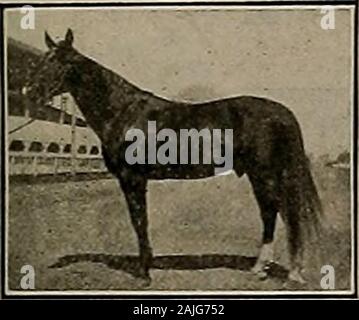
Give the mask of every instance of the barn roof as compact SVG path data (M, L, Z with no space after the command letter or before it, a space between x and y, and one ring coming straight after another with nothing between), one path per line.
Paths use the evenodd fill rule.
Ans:
M66 144L71 143L71 126L45 121L37 120L32 123L13 133L9 137L10 141L15 140L19 140L31 142L36 141L47 143L54 142L61 144ZM86 127L85 128L77 127L76 130L76 134L77 144L94 145L99 145L100 141L94 132L90 128ZM29 120L23 117L11 116L10 115L8 123L9 131L10 131L24 124Z

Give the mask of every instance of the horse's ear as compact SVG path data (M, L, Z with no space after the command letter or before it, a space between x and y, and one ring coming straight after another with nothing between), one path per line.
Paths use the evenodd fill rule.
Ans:
M45 33L45 42L47 46L50 49L54 49L52 48L56 47L56 44L51 38L47 32L46 30Z
M69 28L67 31L65 38L65 41L67 45L72 46L72 45L74 38L72 30Z

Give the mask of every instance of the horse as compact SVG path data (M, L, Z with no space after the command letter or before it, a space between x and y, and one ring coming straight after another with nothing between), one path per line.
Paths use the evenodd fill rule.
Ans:
M233 129L233 170L239 178L246 174L252 187L259 209L263 226L261 248L252 271L261 276L267 276L268 267L274 260L274 234L277 215L280 214L285 225L290 262L288 279L300 283L306 283L302 274L303 262L303 254L309 235L317 235L320 231L321 203L305 151L301 128L293 112L283 105L267 98L251 96L240 96L196 103L172 101L140 88L97 62L93 59L82 54L73 47L74 36L72 30L68 29L64 39L55 42L45 30L45 42L48 49L38 66L34 69L26 86L26 97L36 103L39 107L54 96L67 92L71 94L89 125L101 140L104 162L108 169L118 180L124 194L132 223L138 241L140 266L136 276L151 282L150 271L153 255L148 233L148 219L146 209L147 181L152 180L177 179L199 179L214 176L215 168L213 161L208 164L161 164L157 163L129 164L126 160L125 153L129 143L126 139L126 132L137 127L145 132L149 121L156 121L158 129L169 128L178 133L181 128L194 128L198 130L209 128Z

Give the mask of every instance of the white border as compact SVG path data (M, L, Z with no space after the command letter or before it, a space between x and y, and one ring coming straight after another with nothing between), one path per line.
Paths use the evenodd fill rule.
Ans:
M182 290L175 291L157 290L138 290L134 291L128 290L66 290L62 291L58 290L24 291L8 289L8 250L9 194L5 193L5 285L5 294L11 296L65 296L74 296L78 295L85 296L113 296L117 295L128 296L124 299L135 299L136 297L153 295L180 296L199 296L194 299L201 299L200 296L225 296L229 299L236 299L252 298L249 296L264 295L270 296L283 295L317 295L318 297L322 295L331 295L336 296L353 294L355 282L354 275L354 270L356 261L354 261L354 238L355 234L354 225L354 199L352 191L351 198L351 290L309 291L298 290L290 291L285 290L263 291L220 290L216 291ZM218 5L213 6L205 5L201 5L199 1L197 6L191 5L175 6L168 2L168 5L158 6L149 6L141 7L141 2L133 1L138 2L138 6L134 7L126 7L126 2L119 2L120 7L112 6L106 6L106 1L97 1L105 4L102 6L90 6L96 2L69 1L66 3L87 3L88 7L77 6L65 7L60 5L65 3L56 1L47 2L37 1L29 1L29 3L44 4L58 3L59 6L53 7L35 7L35 10L128 10L171 10L175 11L190 10L201 10L205 11L212 10L245 10L249 11L264 10L308 10L319 9L327 6L324 1L323 5L257 5L232 5L228 6ZM349 9L351 13L351 28L352 58L351 81L353 85L351 87L351 115L352 125L350 131L351 135L350 150L353 151L353 143L356 143L353 138L353 128L355 123L354 116L354 67L355 59L354 55L355 35L354 31L355 25L355 5L337 5L328 5L338 9ZM4 85L5 117L4 121L5 139L5 173L8 172L8 141L7 120L8 116L7 81L7 72L4 78ZM6 3L14 3L19 5L18 7L4 8L3 28L4 32L4 69L5 73L7 69L7 38L6 36L7 16L6 12L13 11L18 11L22 4L15 1L9 1ZM354 166L353 152L349 152L351 155L351 189L353 192L354 180L353 172ZM5 174L5 190L9 191L9 176ZM244 297L231 298L232 295ZM216 300L221 298L211 298ZM227 3L223 0L223 4Z
M87 10L91 11L96 10L121 10L125 11L142 10L140 11L149 10L154 10L161 11L165 10L176 11L195 10L208 11L215 10L219 11L238 10L252 11L265 10L274 10L276 9L285 11L292 10L319 10L324 7L332 7L336 10L345 9L352 9L354 14L355 5L347 5L349 4L337 5L325 4L325 1L323 0L323 5L269 5L271 4L265 5L226 5L224 1L222 5L206 5L198 3L197 5L184 4L180 6L171 5L171 3L167 3L160 6L152 5L141 6L139 2L137 6L126 6L126 3L118 2L118 6L112 2L107 5L103 2L103 6L91 6L91 4L97 3L102 3L101 1L97 2L82 2L78 1L70 2L65 1L59 2L53 1L43 2L32 2L37 5L41 4L45 5L54 3L54 4L58 3L58 6L48 7L34 7L34 10L41 10L45 11L50 10L81 10L85 11ZM4 8L4 11L17 11L22 7L21 3L15 2L11 4L17 4L17 7ZM87 6L82 6L81 3L89 5ZM71 6L67 6L66 4L72 4Z

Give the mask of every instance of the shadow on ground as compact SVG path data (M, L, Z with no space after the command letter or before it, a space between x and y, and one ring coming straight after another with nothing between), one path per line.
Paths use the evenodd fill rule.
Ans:
M254 265L256 261L257 257L250 257L234 255L226 255L213 254L209 255L178 255L158 256L153 259L151 269L174 270L197 270L223 268L245 271L249 271ZM114 255L100 254L87 253L83 254L69 255L60 258L52 265L48 268L63 268L76 263L85 262L100 263L105 265L109 268L126 272L136 277L139 273L139 260L137 256L129 255L118 256ZM272 263L267 270L268 277L284 281L287 280L288 272L285 268L276 263Z

